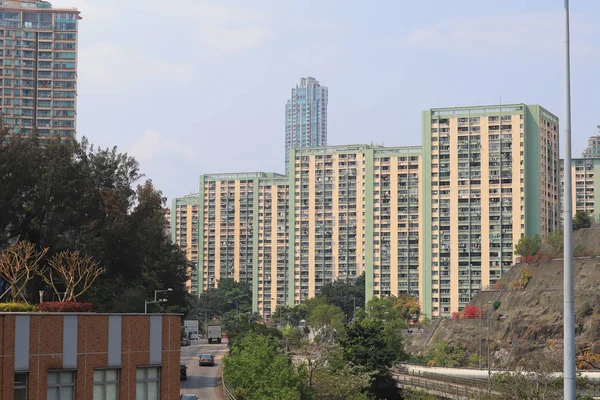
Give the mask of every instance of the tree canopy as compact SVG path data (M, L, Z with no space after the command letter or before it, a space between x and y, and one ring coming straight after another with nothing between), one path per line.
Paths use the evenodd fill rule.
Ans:
M44 262L64 251L78 251L90 257L101 267L103 272L80 300L93 302L99 312L139 312L144 308L144 300L154 299L154 290L169 288L167 309L171 311L185 311L187 299L184 286L188 264L183 253L173 244L164 232L164 213L166 200L149 179L139 184L143 176L135 159L116 150L97 148L89 144L85 138L80 143L73 141L47 140L42 147L37 137L6 137L6 130L0 130L0 231L5 232L0 238L0 250L10 243L28 241L42 248L49 248ZM31 299L45 284L38 278L30 287L27 294Z

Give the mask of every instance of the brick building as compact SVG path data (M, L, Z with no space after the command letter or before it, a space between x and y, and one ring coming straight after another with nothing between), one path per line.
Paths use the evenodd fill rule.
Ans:
M0 397L4 400L47 399L74 400L145 399L146 400L179 398L180 330L181 315L62 313L0 313Z

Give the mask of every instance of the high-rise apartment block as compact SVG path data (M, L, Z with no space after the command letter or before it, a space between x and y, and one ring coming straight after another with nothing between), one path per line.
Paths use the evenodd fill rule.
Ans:
M287 101L285 109L285 172L288 173L289 155L290 149L306 147L327 146L327 118L328 88L320 85L318 81L311 77L307 78L301 78L300 83L293 89L291 98Z
M422 201L426 214L422 248L429 249L422 254L423 277L426 290L422 296L423 309L431 310L433 316L449 317L451 312L461 310L479 290L497 282L515 261L514 248L521 237L539 234L543 237L558 228L559 216L559 179L558 118L541 107L518 104L514 105L461 108L434 109L423 112L423 141L427 180Z
M586 148L582 153L582 157L585 158L596 158L600 157L600 135L596 135L598 136L593 136L588 139L588 144ZM600 126L598 126L599 131L600 130Z
M0 75L2 75L1 97L3 122L14 134L30 135L36 127L42 139L52 136L57 136L63 139L76 137L77 30L80 17L78 9L54 9L49 2L38 0L6 0L0 2Z
M199 294L198 287L199 241L199 223L200 211L199 213L200 198L199 194L193 194L181 198L175 199L172 204L171 215L168 219L171 224L170 229L172 241L185 250L186 258L190 261L191 265L187 271L190 278L186 284L187 291L193 294Z
M571 175L573 187L572 195L573 217L577 211L584 211L590 214L594 218L595 222L600 222L600 158L587 158L574 158L571 162ZM561 217L564 218L564 160L561 159Z
M432 317L450 317L452 312L462 310L476 293L495 284L515 261L514 248L522 236L545 235L559 228L560 214L559 194L560 176L558 140L558 119L539 105L514 104L497 106L433 109L423 112L423 147L386 147L374 145L352 145L293 148L289 150L287 176L270 173L203 175L200 180L199 227L199 261L198 288L204 290L217 285L219 279L227 277L252 283L254 310L268 317L279 304L295 305L317 295L325 284L339 280L351 282L364 272L366 280L366 297L408 294L419 297L423 312Z

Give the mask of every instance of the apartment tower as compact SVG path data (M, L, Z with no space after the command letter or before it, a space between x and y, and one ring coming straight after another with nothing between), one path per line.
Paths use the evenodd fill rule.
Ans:
M432 317L449 317L453 312L462 310L474 295L483 288L494 285L515 261L514 248L521 237L539 234L542 238L559 227L559 147L558 118L540 106L516 104L512 105L433 109L423 112L423 132L424 162L427 173L422 202L426 215L423 231L423 283L425 290L422 295L423 311L431 310Z
M38 0L0 0L0 73L3 77L1 97L3 121L12 134L31 135L36 127L42 139L55 136L65 139L76 137L77 31L81 13L75 8L63 9L53 8L49 2Z
M328 88L320 85L318 81L311 77L306 78L301 78L300 83L293 88L291 98L287 101L285 109L285 172L288 173L289 153L290 149L306 147L327 146L327 118Z
M577 211L584 211L588 213L593 217L595 222L600 222L600 183L600 157L592 158L588 157L572 159L570 172L572 178L573 188L572 195L573 217ZM561 221L564 216L564 160L560 159L561 171Z
M406 293L419 297L421 290L420 264L422 217L419 199L421 195L421 178L423 172L421 147L384 147L373 145L349 145L290 150L290 237L290 269L294 275L290 282L290 305L298 304L318 294L324 285L338 280L352 282L365 271L366 280L366 298Z
M199 294L198 287L199 239L199 216L200 194L192 194L187 196L173 200L170 217L167 220L171 223L169 228L171 235L172 241L185 251L186 257L191 265L187 271L190 278L186 283L186 288L189 293L195 294Z
M597 136L593 136L588 139L588 146L584 150L582 153L582 158L596 158L600 157L600 135L595 135ZM598 128L600 132L600 126L596 127Z

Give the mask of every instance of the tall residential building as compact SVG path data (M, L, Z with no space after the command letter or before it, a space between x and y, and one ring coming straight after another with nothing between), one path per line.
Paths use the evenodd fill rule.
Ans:
M596 222L600 222L600 184L600 158L591 158L578 158L572 159L571 166L571 174L573 186L572 197L573 217L577 211L583 211L587 212L593 217ZM564 160L560 159L561 171L561 219L564 218Z
M588 144L586 148L582 153L582 157L585 158L595 158L600 157L600 135L596 135L598 136L593 136L588 139ZM600 130L600 126L596 127Z
M285 109L285 172L288 173L289 159L289 153L290 149L306 147L327 146L327 118L328 88L320 85L318 81L311 77L307 78L301 78L300 83L294 88L292 88L292 97L287 101Z
M366 297L405 294L420 295L421 211L419 202L423 169L421 147L383 147L371 145L349 145L317 148L295 149L290 152L290 237L294 238L290 245L290 269L295 275L290 284L290 305L297 304L318 294L323 285L338 280L352 282L365 271L366 281Z
M521 237L539 234L543 237L559 227L559 147L558 118L540 106L516 104L511 105L458 108L431 109L423 113L423 138L425 173L424 194L422 204L426 214L423 231L422 271L424 292L421 297L424 310L430 310L433 317L448 317L452 312L461 310L479 290L497 282L515 260L513 249Z
M199 209L201 213L199 220L199 264L198 287L202 290L217 287L219 279L228 278L250 283L253 289L253 310L267 316L273 313L277 304L285 304L288 294L288 240L289 186L287 177L279 174L259 172L201 175L200 181Z
M53 8L49 2L38 0L0 0L0 70L2 89L0 97L4 125L10 128L11 133L30 135L37 126L41 139L56 135L63 139L76 138L77 56L77 33L80 14L76 8Z
M199 216L200 194L194 194L173 200L170 219L171 226L170 227L172 241L183 249L190 264L187 272L190 279L186 283L186 287L189 293L198 294L199 238Z

